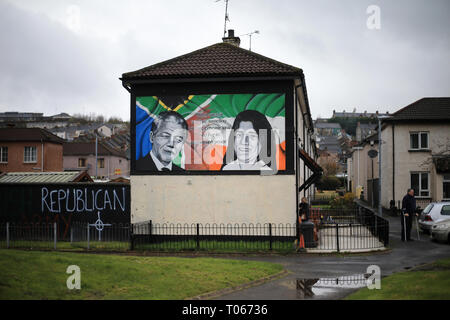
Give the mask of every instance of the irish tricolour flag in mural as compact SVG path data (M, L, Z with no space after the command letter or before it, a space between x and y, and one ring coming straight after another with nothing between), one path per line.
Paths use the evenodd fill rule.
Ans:
M236 136L230 134L233 130L241 127L247 129L269 128L272 132L271 139L274 143L276 152L276 168L284 171L286 167L285 118L285 93L259 93L257 94L218 94L173 96L142 96L136 98L136 138L135 159L138 160L147 156L152 149L152 143L150 136L153 122L164 112L170 111L175 112L182 117L187 125L188 134L183 147L173 160L174 164L185 170L197 170L218 171L223 169L224 163L224 157L229 146L240 150L235 141L231 145L229 139ZM255 137L261 141L261 136Z

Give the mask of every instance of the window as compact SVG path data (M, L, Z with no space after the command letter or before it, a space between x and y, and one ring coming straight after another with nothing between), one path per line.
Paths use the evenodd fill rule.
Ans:
M104 158L100 158L97 160L97 164L98 168L103 168L105 167L105 163Z
M0 163L7 163L8 161L8 147L0 147Z
M411 188L414 189L414 194L419 197L428 197L430 196L429 187L429 173L425 172L419 172L417 173L411 173Z
M427 132L414 132L410 133L410 149L413 150L419 150L423 149L427 150L429 149L428 144L428 140L429 133Z
M442 205L441 214L442 215L449 215L450 217L450 205L444 205L443 207Z
M443 178L443 199L445 199L450 200L450 174L445 174Z
M24 162L27 163L33 163L37 162L37 156L36 147L35 147L28 146L24 147Z
M86 167L86 159L84 158L79 158L78 161L78 167Z
M425 214L431 213L430 212L434 205L432 204L428 204L425 209L424 209L422 213Z

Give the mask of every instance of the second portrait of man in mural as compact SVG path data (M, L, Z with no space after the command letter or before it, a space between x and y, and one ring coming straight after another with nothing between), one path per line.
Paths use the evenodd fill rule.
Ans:
M259 112L254 110L245 110L237 115L234 121L228 141L227 153L223 161L222 170L271 170L271 167L276 168L274 152L275 140L273 136L272 128L269 122L265 116Z

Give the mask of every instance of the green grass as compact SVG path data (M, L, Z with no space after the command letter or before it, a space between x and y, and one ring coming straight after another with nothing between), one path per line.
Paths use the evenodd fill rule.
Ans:
M198 250L196 240L188 240L186 241L169 241L159 244L142 244L136 243L134 250L139 251L145 250L150 251L176 252L181 251L205 251L218 253L253 252L266 252L289 253L295 251L293 241L273 241L272 246L272 251L269 251L270 245L269 241L258 241L254 242L250 241L208 241L204 240L200 241ZM130 242L126 241L90 241L89 247L91 251L115 251L122 252L129 251L130 246ZM54 250L54 243L51 241L15 241L10 243L11 248L46 250ZM87 242L83 241L70 243L66 241L59 241L57 244L57 250L74 251L87 251ZM6 241L0 241L0 248L6 248Z
M15 241L10 241L10 248L16 248L32 250L36 249L41 250L45 249L52 250L54 249L54 241L38 241L19 240ZM89 247L93 250L110 251L127 251L129 248L129 242L111 241L90 241ZM56 249L60 250L87 251L87 241L83 241L75 242L71 243L67 241L58 241ZM6 241L0 241L0 248L6 248Z
M136 244L136 250L165 251L202 251L222 253L249 252L266 252L289 253L295 252L294 241L273 241L271 251L269 250L270 246L269 241L260 241L256 242L246 241L200 241L198 250L197 248L197 243L193 240L188 241L174 241L172 242L168 241L163 244Z
M340 195L335 191L331 191L325 190L321 192L316 192L315 195L315 199L318 200L323 199L327 200L338 197Z
M396 273L381 280L381 290L363 288L345 298L348 300L378 300L382 299L389 300L408 300L412 299L425 300L430 300L441 299L450 300L450 257L409 271Z
M281 265L263 262L230 260L209 258L151 257L104 255L63 252L22 251L10 249L0 249L0 300L9 299L164 299L183 299L201 294L234 286L262 278L279 272L283 269ZM81 290L69 290L66 286L66 281L69 276L66 272L68 265L78 265L81 270Z

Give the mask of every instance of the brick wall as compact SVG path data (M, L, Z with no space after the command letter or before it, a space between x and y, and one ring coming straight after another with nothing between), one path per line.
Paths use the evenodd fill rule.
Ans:
M42 171L42 144L39 142L0 142L0 147L8 147L8 163L0 163L0 172L38 172ZM44 142L44 164L43 171L63 171L63 145L48 142ZM30 163L24 163L24 152L25 146L36 147L36 162Z

